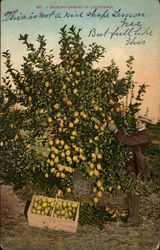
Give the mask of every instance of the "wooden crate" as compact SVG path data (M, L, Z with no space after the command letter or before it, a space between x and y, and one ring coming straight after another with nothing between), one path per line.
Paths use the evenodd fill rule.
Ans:
M47 228L57 230L61 230L75 233L77 229L79 216L79 207L80 205L77 201L77 207L76 214L74 220L65 219L61 218L56 218L55 219L54 214L56 207L56 205L58 201L74 202L75 201L63 200L64 199L51 198L55 201L55 202L51 216L45 215L40 215L32 213L32 209L34 202L35 196L37 195L33 195L32 200L27 213L29 227L30 226L42 228ZM37 196L39 197L43 197L45 196ZM50 198L52 197L44 197L46 198Z

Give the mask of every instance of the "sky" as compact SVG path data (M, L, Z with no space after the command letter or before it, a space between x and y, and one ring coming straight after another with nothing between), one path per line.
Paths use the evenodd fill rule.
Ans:
M154 123L160 119L160 41L160 32L159 28L160 18L160 5L158 0L89 0L27 0L2 0L1 7L1 52L9 50L12 56L12 61L15 68L19 69L23 61L23 57L26 53L25 46L18 40L19 34L29 34L29 40L36 45L37 34L44 35L47 41L47 49L53 49L55 63L59 62L59 47L58 43L60 35L59 34L60 30L66 23L69 28L72 24L81 29L81 36L86 46L94 42L105 47L106 51L103 58L94 67L107 67L113 58L120 70L120 76L124 76L126 70L126 66L125 62L130 55L135 56L134 67L135 73L134 80L140 84L145 83L150 85L147 89L140 114L144 114L147 108L149 108L149 115L152 119ZM14 17L23 17L25 14L26 18L19 20L14 20L7 12L17 11ZM50 18L40 18L40 13L45 14L51 14L54 10L57 17L53 14ZM4 61L2 57L1 73L3 77L5 73ZM128 29L133 29L128 35L122 35ZM67 11L67 16L72 14L74 17L65 17ZM29 19L30 15L38 17ZM99 16L94 17L94 14L99 14Z

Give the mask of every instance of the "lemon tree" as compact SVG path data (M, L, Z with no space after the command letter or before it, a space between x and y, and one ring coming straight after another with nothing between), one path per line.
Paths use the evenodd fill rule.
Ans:
M45 37L38 35L37 41L39 45L37 48L28 41L28 35L20 35L19 40L23 42L27 47L28 55L23 57L23 63L19 71L13 68L9 51L4 52L3 55L6 59L7 76L3 78L2 95L2 110L1 117L3 121L2 132L1 145L3 153L3 163L5 167L3 173L3 178L13 183L16 187L25 185L29 177L33 183L42 183L47 182L50 187L56 186L65 192L72 193L72 183L73 173L77 167L82 171L87 178L91 178L95 184L93 187L93 201L96 205L105 191L112 193L119 192L120 190L127 191L128 187L132 188L130 180L126 175L125 166L126 162L130 159L131 153L127 151L125 147L117 141L113 134L108 129L108 122L115 122L124 134L131 134L135 132L135 115L139 111L146 85L143 84L139 86L139 90L136 96L134 92L135 83L133 80L133 62L134 58L130 56L127 62L127 72L123 78L119 78L119 70L113 59L110 65L104 68L95 68L94 63L99 61L105 54L105 49L101 46L94 43L86 47L83 42L80 35L80 30L72 26L68 31L65 25L60 31L60 41L59 39L60 51L59 56L61 60L59 64L55 63L52 49L47 53Z

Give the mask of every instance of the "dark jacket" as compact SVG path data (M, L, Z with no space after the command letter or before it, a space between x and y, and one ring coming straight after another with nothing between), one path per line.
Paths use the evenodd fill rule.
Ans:
M145 130L139 131L133 136L124 136L121 131L117 130L119 131L115 132L115 135L120 142L124 144L132 150L133 154L133 159L126 163L126 170L127 174L133 172L137 175L140 173L143 177L147 167L147 160L145 159L144 152L145 149L148 145L150 141L150 135L148 129L143 129Z

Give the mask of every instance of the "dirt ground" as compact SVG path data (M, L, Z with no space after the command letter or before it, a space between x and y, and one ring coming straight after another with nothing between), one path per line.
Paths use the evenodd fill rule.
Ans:
M100 250L102 249L107 250L153 250L158 249L158 242L160 242L160 194L153 194L147 197L142 197L141 202L141 217L142 223L137 227L121 227L121 222L110 222L106 223L104 229L100 231L98 228L89 225L81 226L79 225L76 234L59 231L55 231L46 229L45 230L31 227L28 226L27 219L24 213L26 214L25 204L20 201L14 193L11 187L3 185L1 185L1 248L5 250L51 250L53 249L58 250L62 249L69 250L75 250L79 249L83 250L87 249Z

